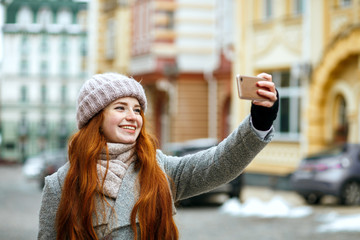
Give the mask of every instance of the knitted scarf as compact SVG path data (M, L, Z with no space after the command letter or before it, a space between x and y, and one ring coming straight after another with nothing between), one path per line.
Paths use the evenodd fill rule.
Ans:
M136 160L135 148L135 144L125 144L111 143L107 143L109 154L109 165L108 169L104 183L103 190L104 195L113 199L116 199L123 179L125 175L128 168L132 162ZM97 173L101 184L105 175L107 163L106 149L103 149L100 155L100 159L97 163Z

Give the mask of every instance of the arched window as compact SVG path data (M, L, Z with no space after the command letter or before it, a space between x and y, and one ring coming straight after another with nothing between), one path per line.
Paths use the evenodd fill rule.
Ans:
M33 22L33 14L30 8L26 6L24 6L18 11L17 16L16 22L20 24L29 24Z
M52 23L52 14L50 10L51 9L45 8L41 8L38 13L37 22L38 23L42 25L46 25Z
M334 135L334 139L335 143L339 143L346 142L348 133L348 123L346 111L346 102L343 96L339 95L336 99L335 106L335 120L334 129L335 127Z
M57 17L57 23L61 25L68 25L72 23L72 16L70 11L66 9L62 9L58 12Z

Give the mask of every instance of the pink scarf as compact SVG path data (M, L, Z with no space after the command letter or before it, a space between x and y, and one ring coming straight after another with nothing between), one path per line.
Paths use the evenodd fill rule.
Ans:
M106 196L111 198L116 199L123 179L130 164L135 161L137 157L135 153L135 144L125 144L111 143L107 143L108 148L109 152L109 167L106 176L103 188L103 192ZM105 148L100 155L100 159L97 163L97 173L101 184L106 171L107 160Z

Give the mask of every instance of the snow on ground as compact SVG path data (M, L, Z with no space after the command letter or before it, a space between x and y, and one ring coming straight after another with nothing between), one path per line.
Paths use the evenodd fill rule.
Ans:
M337 232L352 231L356 231L360 232L360 214L342 216L338 216L337 212L332 212L328 214L322 217L322 218L318 220L325 223L321 225L317 228L317 232Z
M283 218L298 218L307 216L312 213L312 208L307 206L295 207L290 206L283 198L279 196L275 196L268 202L264 202L256 198L250 198L242 205L239 200L235 198L230 199L223 204L220 208L220 211L226 214L237 216L252 216L266 218L282 217Z
M307 206L293 207L280 196L275 196L268 202L264 202L256 198L249 198L245 203L241 204L237 198L228 199L219 209L222 213L231 215L237 217L245 217L274 218L299 218L309 216L313 212L312 208ZM339 215L334 211L320 216L316 220L321 223L317 228L317 232L321 233L326 232L332 232L355 231L360 232L360 214L348 215Z

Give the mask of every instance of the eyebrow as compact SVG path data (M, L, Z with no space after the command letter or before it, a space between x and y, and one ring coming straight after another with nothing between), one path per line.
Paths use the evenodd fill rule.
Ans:
M114 105L119 104L120 104L128 106L128 103L127 102L117 101L113 103ZM138 104L135 104L134 108L135 107L142 107Z

